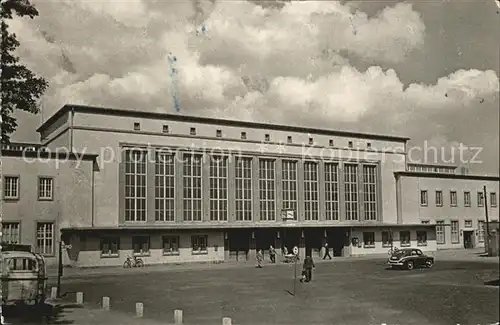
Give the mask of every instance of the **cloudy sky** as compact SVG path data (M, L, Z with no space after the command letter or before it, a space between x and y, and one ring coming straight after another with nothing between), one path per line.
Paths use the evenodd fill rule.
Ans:
M22 62L49 81L51 85L43 100L43 116L45 120L65 103L84 104L149 111L174 112L173 91L179 95L182 114L210 116L409 136L413 146L441 147L437 158L429 151L427 162L452 162L469 166L474 173L499 174L499 12L494 1L367 1L354 2L316 1L280 2L267 1L95 0L32 0L41 14L35 19L18 19L9 24L22 43L19 52ZM35 141L39 138L34 130L43 117L18 114L20 125L12 140ZM476 158L477 149L468 150L463 159L475 159L470 163L460 163L457 147L461 145L482 148ZM169 52L176 56L177 86L173 87L168 60ZM414 150L413 160L426 158Z

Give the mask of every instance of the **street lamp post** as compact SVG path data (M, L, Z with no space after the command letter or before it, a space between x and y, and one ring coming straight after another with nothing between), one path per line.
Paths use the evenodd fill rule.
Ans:
M58 261L58 268L57 287L57 298L61 298L61 278L63 274L63 255L62 253L63 249L71 249L71 245L64 245L63 243L62 234L59 242Z
M59 242L58 259L58 269L57 288L57 298L60 298L61 294L61 278L63 274L62 255L63 244L62 243L62 235Z

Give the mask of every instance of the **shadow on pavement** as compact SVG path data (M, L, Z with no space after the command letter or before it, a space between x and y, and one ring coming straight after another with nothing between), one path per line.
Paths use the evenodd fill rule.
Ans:
M495 279L497 280L493 280L485 282L484 283L485 285L492 286L500 286L500 279Z
M399 272L404 272L402 271L408 272L408 269L407 268L402 266L398 267L390 267L390 266L385 268L386 271ZM417 269L416 267L415 269Z
M75 322L64 319L64 311L68 309L81 308L81 306L74 304L58 305L54 306L49 304L44 304L38 306L24 305L6 306L2 306L2 310L4 318L7 324L19 324L42 325L59 325L72 324Z

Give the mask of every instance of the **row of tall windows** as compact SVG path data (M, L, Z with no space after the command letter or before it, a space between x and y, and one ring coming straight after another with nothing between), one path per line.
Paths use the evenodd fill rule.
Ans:
M326 220L339 220L341 208L345 209L345 220L377 220L377 168L373 165L344 164L343 171L336 162L326 162L321 165L314 161L304 161L303 174L299 178L298 161L284 159L281 163L281 184L278 185L276 159L262 158L258 162L255 188L258 192L260 221L277 221L277 186L281 185L283 209L294 211L296 219L299 199L298 182L303 181L304 218L311 221L319 220L320 208L320 165L324 170L324 208ZM204 167L203 154L184 153L182 157L182 193L183 221L202 221L203 199L209 200L209 215L211 221L228 221L229 164L227 156L211 156L208 165L209 198L203 198ZM128 150L125 156L125 221L136 222L146 221L147 189L147 155L146 151ZM175 221L175 158L173 154L164 152L156 152L154 165L155 193L155 221ZM234 174L234 185L235 201L235 218L239 221L252 221L254 189L253 161L251 157L235 157ZM340 186L343 177L344 197L340 198Z

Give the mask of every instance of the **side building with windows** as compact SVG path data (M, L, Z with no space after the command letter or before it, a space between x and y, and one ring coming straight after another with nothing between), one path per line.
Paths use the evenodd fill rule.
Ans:
M24 244L31 245L33 250L43 255L46 259L48 265L53 265L57 263L58 250L61 239L61 229L72 225L79 224L85 226L92 224L92 207L93 203L92 192L92 180L97 156L88 154L50 151L46 150L36 145L27 145L18 144L2 147L2 187L3 191L2 202L2 231L1 242L8 244ZM66 264L71 264L69 254L64 254Z
M498 203L500 177L460 174L454 173L418 172L409 171L395 173L398 190L399 205L398 218L401 222L413 224L418 223L436 225L436 242L438 249L467 248L484 247L486 235L486 213L488 213L490 223L498 222L499 218ZM486 187L486 198L485 196L484 187Z

